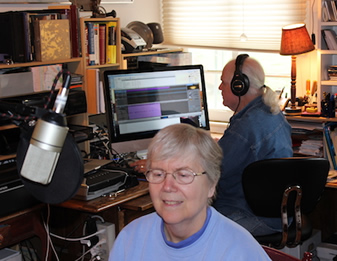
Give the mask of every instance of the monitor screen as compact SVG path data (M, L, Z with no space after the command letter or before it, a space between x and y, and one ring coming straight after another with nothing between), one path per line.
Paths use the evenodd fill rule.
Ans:
M184 66L179 66L126 70L109 70L104 72L105 99L107 120L111 144L112 143L152 138L157 131L169 125L180 123L188 123L200 128L209 130L209 123L206 99L206 93L203 69L202 65L186 65Z

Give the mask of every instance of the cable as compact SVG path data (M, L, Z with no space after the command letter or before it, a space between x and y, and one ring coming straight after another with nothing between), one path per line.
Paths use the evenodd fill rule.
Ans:
M47 204L47 218L45 223L44 221L44 225L47 235L47 248L45 260L47 261L48 259L48 257L50 245L55 255L57 261L59 261L59 258L52 242L50 235L51 234L49 230L49 226L48 225L50 217L50 206L51 205Z
M64 237L51 233L50 234L50 235L59 239L65 240L68 241L79 241L87 239L91 237L99 234L104 233L105 230L103 229L100 230L92 234L78 238L70 238Z
M93 255L94 252L93 251L94 248L98 246L106 243L106 240L104 239L102 239L99 241L93 246L85 252L77 259L74 261L80 261L78 260L83 259L84 256L89 253L93 253L92 254L94 257L98 255Z
M313 44L315 45L316 43L315 35L314 30L314 21L313 23L314 15L314 8L315 0L313 0L312 9L311 23L312 29L312 36L311 34Z
M241 97L239 94L238 99L239 97L239 101L233 115L235 115L236 114L238 109L241 102Z
M98 215L94 215L90 217L92 218L96 218L99 219L103 224L105 222L104 218Z

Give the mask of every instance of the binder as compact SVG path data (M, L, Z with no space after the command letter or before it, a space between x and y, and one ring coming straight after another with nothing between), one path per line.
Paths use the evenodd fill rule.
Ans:
M22 12L12 11L0 13L0 24L2 25L0 28L0 34L3 40L0 46L0 53L9 55L11 59L12 59L14 63L18 63L29 62L28 57L26 45L27 45L25 38L26 33L24 27L24 17Z
M112 64L116 63L117 60L116 55L116 26L117 26L116 22L108 22L106 25L107 43L106 54L106 61L108 64Z
M333 140L332 140L330 132L332 130L329 128L333 127L337 127L337 124L335 123L327 123L323 128L323 133L327 148L327 155L330 162L331 168L332 166L334 170L337 170L336 156L336 152Z
M99 69L87 69L86 72L87 85L88 87L86 91L87 101L87 112L90 113L97 114L97 101L98 97L97 92L99 84Z

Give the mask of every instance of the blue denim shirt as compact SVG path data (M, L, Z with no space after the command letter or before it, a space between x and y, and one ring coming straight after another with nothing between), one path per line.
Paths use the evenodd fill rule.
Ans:
M224 215L229 216L234 212L239 210L242 212L251 212L245 199L241 181L242 174L245 167L251 163L263 159L283 157L291 157L293 154L291 136L291 127L281 112L276 115L272 114L269 107L262 102L262 95L249 103L246 107L231 118L229 127L225 131L219 143L223 151L222 169L221 176L218 186L217 197L214 203L215 208Z

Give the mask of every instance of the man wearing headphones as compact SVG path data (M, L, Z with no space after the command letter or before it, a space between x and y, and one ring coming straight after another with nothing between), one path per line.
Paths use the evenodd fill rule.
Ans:
M219 141L219 144L223 150L222 171L220 180L218 186L217 198L214 203L214 207L223 214L243 226L255 236L271 234L281 230L281 219L265 219L255 216L251 211L245 199L244 193L242 188L241 179L244 168L253 162L260 160L270 158L289 157L293 156L291 136L291 128L280 110L277 94L271 89L264 84L265 76L263 68L255 59L251 58L246 54L241 54L235 59L227 63L224 68L222 74L219 89L222 93L224 106L228 106L234 113L230 120L230 124Z

